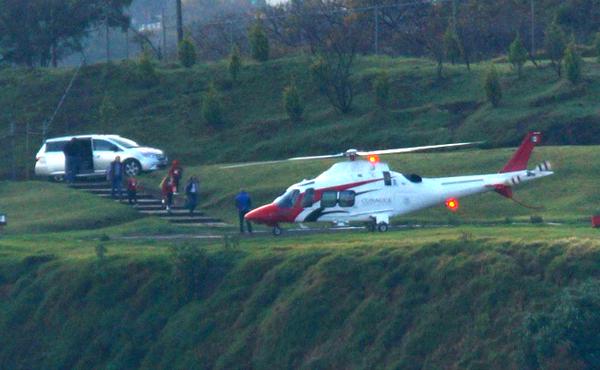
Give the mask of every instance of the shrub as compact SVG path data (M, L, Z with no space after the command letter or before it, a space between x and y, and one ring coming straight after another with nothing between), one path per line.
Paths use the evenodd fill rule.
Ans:
M462 54L461 47L458 35L454 30L452 26L450 25L444 34L443 39L445 52L446 56L450 61L454 65L456 61Z
M223 121L222 112L222 108L219 95L214 86L211 82L207 91L204 96L202 104L202 114L206 122L210 125L214 127L220 126Z
M546 31L545 39L544 44L546 51L556 71L558 76L561 77L562 73L562 58L563 58L566 45L566 37L561 27L555 22L550 25Z
M498 75L496 70L494 66L492 65L487 72L485 76L484 83L484 87L487 99L494 107L498 106L502 97L502 90Z
M536 215L531 215L530 218L530 222L533 224L542 224L544 221L542 216Z
M95 252L98 259L102 260L104 259L107 252L107 248L106 247L104 244L100 243L95 246Z
M156 72L152 57L150 53L146 51L142 53L138 63L138 80L144 85L149 86L155 84L158 80L158 76Z
M209 259L204 250L192 245L186 245L178 247L171 248L172 260L173 262L172 275L176 285L179 289L183 298L187 300L198 298L200 295L202 282L207 274L209 266Z
M232 49L229 60L229 70L231 77L234 82L237 82L240 70L242 65L240 53L239 48L235 45Z
M333 56L321 55L310 65L311 74L314 82L318 87L319 91L326 96L333 107L342 113L346 113L350 111L353 99L353 88L351 78L352 77L351 70L353 62L353 55L345 53L341 53Z
M258 61L263 62L268 60L270 51L269 42L262 23L260 20L257 20L251 28L249 32L249 39L253 58Z
M179 43L178 50L179 61L185 68L189 68L193 66L196 62L196 49L194 44L190 38L186 37Z
M515 69L517 69L519 79L522 75L522 68L527 59L527 51L524 46L520 36L518 32L516 37L510 45L509 48L508 59Z
M566 49L564 59L566 74L569 81L574 84L578 83L581 78L582 68L583 63L582 59L575 49L574 44L570 44Z
M290 83L284 90L283 95L283 99L284 107L290 120L293 122L297 122L301 121L304 110L304 104L301 97L295 82L293 79Z
M373 83L373 88L375 96L375 101L376 105L382 109L386 109L388 105L390 96L390 85L389 76L385 73L380 73L375 79Z

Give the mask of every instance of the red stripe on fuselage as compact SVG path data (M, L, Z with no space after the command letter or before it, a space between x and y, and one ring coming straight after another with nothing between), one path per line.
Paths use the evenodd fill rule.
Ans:
M342 191L350 189L356 187L380 181L383 181L383 177L379 179L374 179L351 183L333 186L319 189L315 189L313 203L320 201L322 197L322 193L326 191ZM286 222L293 223L301 212L305 209L301 205L304 198L306 192L301 193L293 207L285 209L280 209L281 214L282 218L280 222Z

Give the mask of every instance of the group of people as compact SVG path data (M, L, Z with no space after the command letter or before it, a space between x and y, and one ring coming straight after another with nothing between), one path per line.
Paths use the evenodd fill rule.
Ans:
M183 175L183 169L177 160L174 160L167 175L161 181L160 186L162 197L162 203L165 209L170 213L173 206L174 196L178 194L180 182ZM115 159L110 165L107 172L107 178L111 184L111 196L122 200L124 172L124 167L118 155ZM245 220L245 216L252 208L251 196L242 188L235 198L235 205L238 210L240 233L244 233L246 229L249 233L253 232L251 223ZM190 215L193 215L198 205L200 189L200 184L197 176L191 176L185 186L184 190L186 197L186 207L189 211ZM129 204L137 204L137 193L141 188L137 179L133 176L127 178L127 194Z
M163 204L166 210L170 212L173 205L174 194L175 195L179 194L179 187L181 179L183 176L183 170L178 161L174 160L168 174L161 181L160 187L163 199ZM195 176L191 176L188 181L184 189L186 197L186 207L189 211L192 216L198 204L198 200L200 188L199 179Z

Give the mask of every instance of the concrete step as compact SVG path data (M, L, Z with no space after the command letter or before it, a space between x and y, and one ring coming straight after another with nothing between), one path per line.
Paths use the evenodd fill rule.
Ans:
M142 203L140 199L140 202L136 205L133 207L139 211L160 211L165 209L160 201L156 202L158 203L148 202ZM184 207L178 206L174 206L170 208L173 210L188 210ZM149 198L148 201L150 201ZM197 213L199 212L194 212Z
M232 225L222 222L205 222L201 223L182 223L178 224L178 226L189 227L208 228L206 227L231 227Z
M162 219L169 221L173 223L181 224L198 223L212 223L221 222L221 220L216 218L200 216L196 216L176 217L171 216L169 217L165 217Z
M69 185L68 186L74 189L84 189L103 188L109 188L110 190L111 184L107 182L77 182Z
M171 213L168 213L165 209L155 210L147 210L143 209L138 211L143 214L156 216L163 217L189 217L190 215L189 210L185 209L171 209ZM194 212L193 216L205 216L205 214L201 212Z
M156 199L154 196L147 194L138 194L137 198L139 202L143 200L157 200L160 204L160 200ZM109 193L95 194L103 198L111 198L111 194L109 190ZM123 200L127 201L127 196L126 192L123 192Z

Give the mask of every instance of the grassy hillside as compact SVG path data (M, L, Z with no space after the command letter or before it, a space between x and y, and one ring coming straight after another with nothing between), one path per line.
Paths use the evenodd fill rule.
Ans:
M360 57L354 69L355 105L347 116L335 112L310 79L308 56L270 61L264 64L246 63L237 84L230 81L225 62L197 66L189 70L173 66L157 67L157 80L148 83L134 63L85 66L50 129L50 136L95 132L117 133L166 150L171 156L192 164L287 157L293 155L345 150L350 147L369 148L395 147L439 143L470 139L487 140L491 146L517 144L524 132L532 128L545 130L549 144L600 144L599 117L600 67L592 58L586 61L584 81L578 86L559 80L545 62L540 69L527 65L524 79L518 80L507 64L498 64L504 90L504 98L499 108L493 108L484 101L481 83L487 64L474 64L471 73L462 66L446 66L444 79L436 80L435 65L427 60L383 57ZM0 72L0 137L7 133L9 122L16 121L18 128L18 155L21 169L32 169L34 155L41 141L39 134L30 136L29 152L26 153L25 130L28 122L30 132L40 133L42 123L51 115L74 71L70 70L37 70L5 69ZM295 125L288 121L282 106L282 90L294 75L307 104L305 121ZM225 115L225 125L216 129L205 124L201 112L202 95L212 80L221 94ZM374 108L371 84L374 77L385 70L392 80L392 100L389 112L379 112ZM106 95L115 107L101 122L100 107ZM10 162L2 161L0 170L5 176Z
M244 239L240 248L228 249L212 244L202 246L113 241L105 243L107 254L102 260L94 255L95 241L0 239L0 364L11 369L48 368L155 368L198 369L299 368L506 369L595 369L598 357L600 297L600 246L589 229L579 231L580 237L564 238L557 229L521 228L515 227L403 232L384 235L350 234L307 237L303 240L262 238Z

